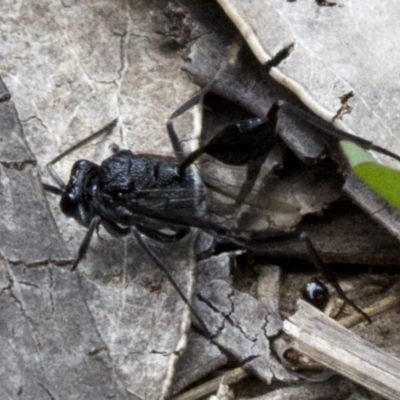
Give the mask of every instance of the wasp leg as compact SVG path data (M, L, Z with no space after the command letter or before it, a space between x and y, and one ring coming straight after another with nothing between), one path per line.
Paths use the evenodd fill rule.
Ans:
M332 285L339 296L340 297L355 310L359 313L370 323L372 322L370 317L359 307L345 294L333 272L325 265L319 255L306 232L300 232L299 237L305 244L306 248L312 262L317 269L320 274Z
M228 165L239 166L247 166L247 173L245 182L243 183L235 203L237 206L243 203L253 188L258 177L261 168L271 150L279 143L277 132L278 113L280 109L279 105L274 103L269 110L265 118L250 118L227 126L219 132L206 144L200 147L185 158L179 165L179 172L182 174L184 170L203 154L206 154Z
M114 223L110 221L104 219L99 216L95 216L92 220L87 231L78 251L78 256L75 261L71 269L71 272L75 270L80 262L85 256L89 247L94 231L99 228L100 223L109 232L111 236L116 237L123 237L131 232L131 228L125 227L121 227Z
M274 105L283 111L296 116L305 122L331 137L337 138L339 140L348 140L358 145L366 150L372 150L391 157L399 161L400 161L400 156L376 145L372 142L341 130L337 128L330 123L315 115L301 109L283 100L279 100L274 103Z
M157 268L163 272L169 281L175 289L185 304L189 307L191 314L195 316L199 323L202 329L207 336L210 336L207 328L205 324L194 308L191 305L189 301L176 282L165 265L159 258L147 245L142 239L139 234L136 230L133 231L138 244L140 245Z
M260 172L262 165L264 162L267 155L262 160L253 162L248 165L247 170L246 178L244 182L241 187L240 191L236 199L235 204L237 206L241 205L245 200L252 190L255 184Z
M97 216L91 220L89 227L81 244L78 251L78 256L74 262L71 271L74 271L77 267L79 263L85 256L89 247L93 234L98 225L101 221L101 217Z
M137 231L154 240L164 243L172 243L178 241L184 237L190 232L190 228L181 228L174 230L174 234L168 234L149 228L142 225L136 225L135 227Z
M317 270L325 279L328 282L332 285L340 298L341 298L356 311L360 314L371 324L371 318L347 296L341 287L335 275L322 260L319 255L306 232L298 232L277 233L266 232L264 233L259 232L256 236L249 240L245 239L241 241L237 236L232 242L239 244L244 247L257 253L262 253L265 251L265 247L270 243L283 242L295 240L300 240L304 243L310 260Z
M206 86L197 93L191 98L178 108L168 119L166 125L168 134L175 154L179 162L182 162L185 156L185 154L173 124L173 120L180 116L194 106L200 103L205 95L210 91L216 81L214 80Z

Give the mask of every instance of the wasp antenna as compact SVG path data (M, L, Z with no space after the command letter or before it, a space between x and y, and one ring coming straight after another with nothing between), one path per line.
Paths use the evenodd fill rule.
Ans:
M60 188L55 186L44 183L43 182L42 186L45 191L52 193L59 196L63 195L64 191Z

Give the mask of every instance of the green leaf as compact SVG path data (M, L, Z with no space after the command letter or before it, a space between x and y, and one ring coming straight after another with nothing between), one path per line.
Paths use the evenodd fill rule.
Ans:
M352 142L348 141L341 141L340 144L343 151L349 162L351 167L354 168L356 165L367 162L376 163L376 160L369 153L359 146Z
M361 163L354 168L355 174L391 204L399 209L400 209L400 171L395 170L376 163Z
M394 206L400 210L400 171L378 164L374 158L368 153L365 150L351 142L344 141L341 142L341 146L355 174L376 192Z

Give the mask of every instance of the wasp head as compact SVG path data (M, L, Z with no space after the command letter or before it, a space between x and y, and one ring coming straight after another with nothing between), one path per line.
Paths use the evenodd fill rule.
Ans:
M77 222L83 226L88 227L96 214L91 203L91 189L97 174L99 166L86 160L80 160L74 163L69 181L60 200L60 207L62 211L66 216L74 218Z

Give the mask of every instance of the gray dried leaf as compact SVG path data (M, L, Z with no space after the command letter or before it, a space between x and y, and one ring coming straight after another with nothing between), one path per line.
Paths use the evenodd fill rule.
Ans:
M310 230L312 238L316 241L318 250L326 262L343 262L381 264L397 263L398 253L396 242L388 235L371 223L368 218L355 211L354 220L345 221L346 216L342 216L338 222L328 220L326 227L315 218L312 223L301 225L302 229ZM277 98L298 104L298 100L275 82L269 75L269 70L257 62L245 46L239 53L234 65L227 68L218 80L213 91L261 117ZM287 185L285 190L274 189L286 184L279 181L279 185L272 179L265 184L268 195L266 199L256 196L259 201L263 201L265 207L272 205L271 214L267 220L271 227L283 227L296 226L304 213L324 211L336 196L327 196L328 192L323 192L330 187L324 185L328 182L335 186L331 180L335 176L337 188L341 185L340 176L335 173L335 168L327 169L323 163L320 171L304 177L304 184L301 178L296 186ZM206 9L218 21L213 27L213 32L198 39L191 49L190 61L185 68L202 84L210 82L214 77L219 67L228 58L228 48L234 38L234 30L217 11ZM384 202L377 203L371 199L376 198L369 189L364 188L362 192L354 186L346 185L345 191L371 215L397 236L399 231L397 226L398 212ZM320 153L319 143L320 137L313 135L314 129L286 113L281 118L281 126L286 141L293 150L308 137L313 139L305 150L315 157ZM266 253L288 257L292 256L306 258L302 244L288 244L266 247ZM253 209L246 216L244 227L260 221ZM301 175L300 171L294 171L293 182L297 173ZM304 170L308 170L310 166L303 166ZM386 251L380 251L383 245Z
M0 67L5 82L11 93L29 145L38 162L43 181L49 182L45 164L83 138L100 129L116 117L119 121L118 129L70 155L55 167L62 178L67 181L73 162L83 158L98 162L110 156L112 144L135 151L172 155L172 151L165 129L166 118L191 94L195 87L179 73L182 62L179 54L163 52L160 39L152 30L151 11L165 5L140 2L107 1L93 4L34 2L20 9L5 3L0 6L0 29L3 39ZM119 241L109 238L101 229L79 269L81 298L76 297L68 281L64 288L64 302L73 301L74 307L61 306L55 310L72 330L77 327L75 322L76 312L86 320L88 332L94 332L105 350L99 357L106 353L109 366L107 384L121 385L122 392L116 386L103 395L130 399L136 395L150 399L158 399L166 396L172 381L174 366L186 343L186 332L190 323L188 311L162 274L155 270L131 240ZM74 258L85 231L76 223L61 215L56 196L48 196L60 232L70 251L69 256L48 212L37 174L27 167L18 178L15 170L8 170L2 165L2 185L13 181L1 191L8 214L3 212L7 225L2 225L2 254L11 261L46 263ZM189 298L193 283L194 255L190 238L172 247L158 246L155 251L162 257L183 290ZM10 163L11 154L15 163L33 160L22 136L12 111L5 113L12 103L2 102L0 106L5 119L3 125L11 130L3 136L12 140L9 146L1 146L2 163ZM103 379L88 361L84 375L81 369L59 369L40 372L45 388L63 379L67 381L79 380L91 388L83 396L87 398L102 398L93 394L102 387L96 379ZM67 354L84 339L76 333L76 344L62 340L52 349L62 354ZM190 116L178 120L178 131L189 137L191 132ZM66 393L60 385L53 397L72 398L72 391ZM24 357L33 357L31 348L24 348ZM33 222L21 212L29 209ZM79 396L82 387L77 385L74 396ZM71 275L66 270L53 273ZM31 398L44 398L43 392ZM43 352L50 352L45 341ZM43 304L38 300L37 313ZM5 99L2 86L1 99ZM67 363L61 357L59 363Z
M278 376L284 380L294 379L274 358L271 354L269 340L278 334L281 326L277 325L278 315L274 315L268 308L259 302L253 297L245 293L235 290L227 281L215 279L202 287L195 297L194 305L213 336L213 342L236 358L243 367L255 374L266 383L270 383L274 376Z
M344 130L355 134L395 153L400 153L400 141L397 133L399 129L398 111L396 107L399 94L396 70L400 53L392 40L398 36L397 16L399 9L397 4L383 5L378 1L373 1L367 11L361 2L352 3L344 2L310 2L306 4L294 1L281 3L271 1L262 3L255 1L220 0L219 3L243 36L259 61L264 65L271 64L270 76L296 94L301 101L316 114ZM369 214L374 215L374 202L369 203L370 196L368 190L352 192L350 186L347 192L356 201L361 204ZM390 218L381 214L379 220L393 235L398 236L399 227ZM376 152L375 156L384 163L398 169L398 163Z
M99 334L83 296L78 276L51 265L41 267L27 268L22 264L11 265L6 261L2 261L0 265L2 290L0 299L1 303L1 324L3 328L0 338L1 344L1 376L12 376L12 379L3 380L0 389L4 396L11 398L35 399L40 398L68 398L83 396L88 399L104 399L112 397L120 399L139 399L127 391L119 377L111 359L109 350Z
M201 335L191 330L188 337L188 344L186 350L178 361L173 385L171 391L172 394L177 394L191 384L197 381L212 372L224 366L227 362L227 356L221 352L217 346Z
M353 130L362 137L374 141L399 153L399 141L396 134L398 130L397 111L395 106L398 93L394 67L400 54L393 42L398 33L397 15L399 10L397 4L385 5L378 1L372 2L368 11L359 3L336 2L334 7L322 7L316 1L305 4L298 2L279 3L270 1L262 4L256 1L241 2L234 0L223 0L219 2L243 35L256 56L261 63L266 63L283 49L293 46L288 57L270 72L272 76L299 96L314 112L327 119L339 116ZM343 112L343 103L351 99L347 114ZM382 59L388 60L382 65Z

